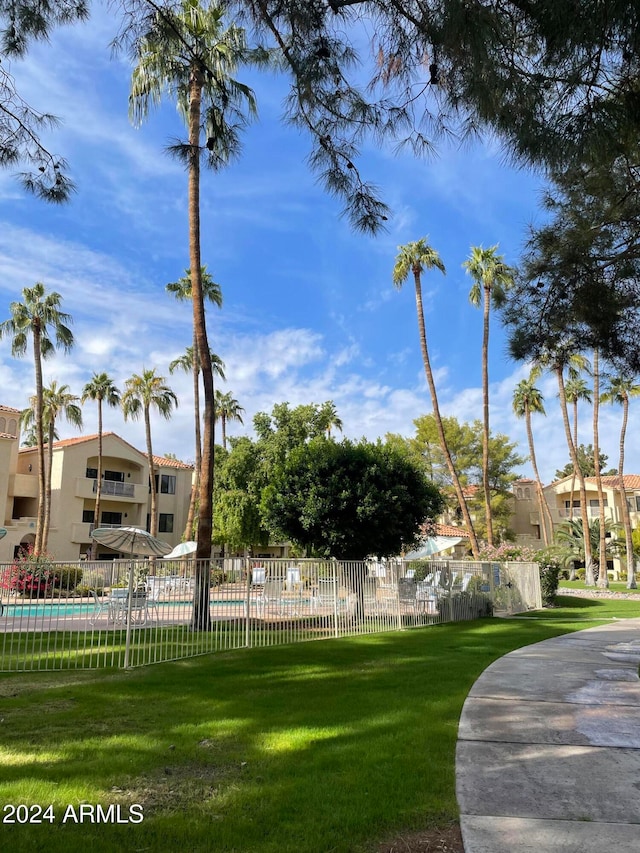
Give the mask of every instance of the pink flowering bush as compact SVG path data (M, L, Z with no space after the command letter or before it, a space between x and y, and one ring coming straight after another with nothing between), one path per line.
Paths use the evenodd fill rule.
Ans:
M506 541L497 546L491 546L485 545L480 551L479 557L481 561L502 562L507 562L511 561L522 562L537 562L538 551L527 546L519 545L515 543Z
M56 579L50 555L35 556L33 552L33 546L29 546L29 548L14 559L12 566L4 570L0 579L0 586L4 589L14 592L26 598L41 598L46 596L52 588Z

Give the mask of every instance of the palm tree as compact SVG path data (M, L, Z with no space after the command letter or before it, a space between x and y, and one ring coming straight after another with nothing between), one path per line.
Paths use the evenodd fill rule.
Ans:
M474 558L478 560L479 550L477 539L463 491L448 448L438 402L436 389L428 352L422 297L421 276L424 270L438 269L445 275L445 267L436 250L428 245L426 237L399 247L393 272L393 283L399 290L412 272L414 279L419 335L424 368L429 387L440 444L456 495L467 529Z
M214 409L216 421L220 420L222 427L222 434L223 448L226 449L226 424L231 421L236 421L243 423L241 415L245 410L239 404L237 400L233 398L230 392L222 394L218 389L215 396L215 407Z
M331 430L334 428L341 432L342 432L343 423L339 416L334 402L330 400L323 403L320 407L318 414L323 430L326 430L327 436L329 439L331 436Z
M142 414L144 415L146 443L150 482L151 504L150 533L155 536L157 532L158 521L157 514L157 488L155 478L155 469L152 446L150 420L150 410L152 405L163 418L170 419L173 408L179 405L175 394L165 383L164 377L156 375L155 369L143 369L142 375L135 374L125 381L125 391L122 397L121 402L125 420L130 417L136 419Z
M568 366L568 375L565 384L565 392L567 403L572 404L573 434L574 447L578 448L578 404L581 400L590 404L592 400L591 390L584 378L580 375L582 371L591 374L591 368L588 361L585 357L580 356L580 361L576 363L570 363ZM573 508L573 499L575 488L576 473L575 469L572 478L570 498L570 507Z
M74 344L73 334L68 326L72 317L60 310L61 296L56 292L46 293L44 285L38 281L32 288L24 288L22 292L24 302L13 302L9 305L11 317L0 324L0 339L7 336L12 336L12 356L21 357L26 353L29 335L32 339L35 371L35 397L34 424L37 438L38 456L38 476L39 490L34 555L39 557L43 550L43 544L46 486L44 446L42 361L51 356L59 346L68 353Z
M485 249L481 247L471 247L470 257L463 263L463 267L471 276L474 282L469 297L471 304L478 308L483 303L482 383L483 395L483 453L482 462L483 482L488 544L493 547L494 542L491 506L491 497L489 477L489 391L488 358L490 316L491 304L495 308L499 308L504 304L506 293L514 284L514 274L512 269L504 263L503 256L497 254L498 245Z
M585 541L589 543L591 553L599 552L600 532L600 519L594 519L584 527L582 518L568 519L555 531L555 539L558 545L563 546L567 559L576 560L585 560ZM604 574L606 574L606 559L611 556L615 541L612 537L608 542L605 552ZM617 527L610 519L605 519L604 528L606 534L616 533ZM603 570L599 565L600 574ZM586 529L588 535L583 534ZM602 559L601 554L598 559Z
M175 11L164 6L151 16L147 31L135 42L137 64L133 72L130 99L130 114L135 124L139 124L147 117L150 106L158 104L165 92L174 98L188 128L188 144L173 147L172 151L186 162L188 169L189 253L191 277L194 331L203 379L204 397L204 423L200 481L197 545L198 566L194 602L193 628L210 629L208 567L204 562L211 554L212 529L214 386L207 334L201 271L200 222L200 158L206 149L209 167L220 170L239 150L238 130L246 124L245 110L250 114L256 114L255 100L251 89L233 79L238 63L249 58L244 31L234 24L224 27L224 7L209 3L204 7L196 0L183 0ZM203 130L206 137L206 147L201 146Z
M536 379L545 367L555 374L558 385L558 393L568 449L575 473L578 479L580 494L580 514L584 535L585 585L594 586L593 556L590 539L588 535L589 523L586 502L586 489L583 474L579 464L576 446L573 439L569 420L565 387L564 372L565 368L569 368L570 375L574 375L579 364L584 365L586 359L575 350L575 344L570 339L554 349L543 353L531 372L532 379ZM569 514L573 513L572 506Z
M600 464L599 433L600 376L599 361L599 350L595 348L593 358L593 449L595 476L598 497L599 515L599 571L597 581L599 587L605 588L609 586L606 557L606 540L604 494L602 483Z
M543 402L543 396L530 377L528 380L522 380L515 388L513 400L513 409L516 416L525 419L529 448L531 462L535 477L544 547L549 546L549 539L548 530L553 532L553 523L550 511L545 498L540 477L537 466L531 422L531 413L546 414Z
M98 460L96 486L96 494L94 516L94 522L95 526L100 526L100 509L102 486L103 442L103 420L102 413L103 402L114 408L120 406L120 392L111 377L104 372L99 374L94 372L92 379L84 387L81 400L83 404L88 400L98 401ZM92 540L90 558L95 559L98 543Z
M627 588L632 589L637 588L635 573L635 559L633 549L632 528L624 484L624 464L626 431L628 422L629 402L630 398L640 396L640 385L634 383L633 378L619 375L609 379L608 388L600 397L601 401L607 403L617 403L623 406L623 415L619 443L619 462L618 466L619 490L625 537L625 544L627 575Z
M194 346L186 348L184 353L169 364L169 370L172 375L178 368L188 373L193 371L194 381L195 444L195 463L194 480L191 491L188 514L184 534L184 539L189 540L193 538L195 511L199 489L201 456L202 452L201 439L200 416L199 377L199 359L194 357ZM221 358L211 351L210 355L213 374L225 380L225 365Z
M78 404L81 400L70 392L69 386L65 384L58 386L57 381L53 380L49 387L43 388L42 417L43 427L47 428L47 454L45 474L45 492L43 526L41 545L41 553L46 553L47 550L51 511L53 445L56 433L55 426L56 420L62 417L77 428L82 429L82 412ZM23 425L29 426L35 423L37 399L33 395L30 399L30 407L22 412L21 421Z

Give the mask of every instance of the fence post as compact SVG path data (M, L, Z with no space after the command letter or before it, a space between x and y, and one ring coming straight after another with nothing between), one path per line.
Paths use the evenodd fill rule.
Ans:
M338 562L334 557L332 561L333 576L332 574L333 588L334 630L334 637L338 638L338 591L337 584Z
M132 603L134 576L134 559L132 556L129 569L128 589L127 612L126 639L125 640L125 654L123 668L127 669L129 665L129 660L131 637L131 623Z
M245 644L247 648L251 648L250 617L250 598L251 582L250 559L246 557L243 560L246 576L246 586L245 593L246 597L245 604Z
M398 630L403 630L401 606L399 590L400 564L397 562L391 565L392 574L391 580L395 587L396 596L397 620Z

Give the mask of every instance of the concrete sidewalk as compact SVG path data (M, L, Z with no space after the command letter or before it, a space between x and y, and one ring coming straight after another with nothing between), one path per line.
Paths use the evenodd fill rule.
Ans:
M456 759L457 794L465 853L640 853L640 841L640 619L632 619L556 638L517 650L493 663L475 683L464 705L460 723Z

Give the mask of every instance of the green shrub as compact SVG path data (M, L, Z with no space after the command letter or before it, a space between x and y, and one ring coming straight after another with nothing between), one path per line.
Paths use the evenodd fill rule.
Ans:
M584 581L585 579L586 574L586 570L584 568L580 568L576 570L576 575L579 580Z
M541 588L541 594L543 607L549 607L555 605L559 582L561 569L559 563L550 559L548 559L539 563L539 567Z
M83 577L83 568L76 566L69 565L65 566L56 567L55 573L54 588L60 591L62 595L74 591L81 582Z
M429 574L433 573L433 566L431 562L427 560L416 560L410 562L409 566L414 572L414 580L417 582L423 581Z
M217 568L213 568L210 572L210 585L213 587L220 586L226 582L226 576L225 572L221 569Z

